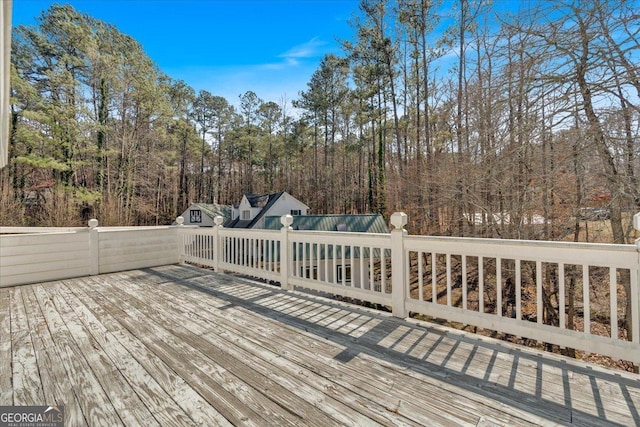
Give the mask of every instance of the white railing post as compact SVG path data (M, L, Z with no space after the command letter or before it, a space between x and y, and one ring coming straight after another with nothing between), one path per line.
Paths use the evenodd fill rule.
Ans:
M214 218L213 241L213 269L215 272L219 272L219 264L221 261L222 255L222 248L223 246L220 242L219 231L223 226L224 218L219 215Z
M640 237L635 240L637 252L636 273L631 275L632 284L630 284L631 292L633 296L631 311L632 319L632 342L636 343L640 343ZM633 225L636 230L640 232L640 213L636 213L633 218ZM633 281L635 275L635 284Z
M98 219L91 219L88 221L89 231L90 253L91 265L90 271L90 275L96 275L100 274L99 261L99 244L98 223Z
M288 234L291 229L292 231L291 225L293 221L293 216L289 214L281 216L280 222L283 226L281 230L280 249L280 257L281 289L286 290L291 290L292 288L289 283L290 255L289 237Z
M183 231L179 228L184 226L184 219L181 215L176 218L176 223L178 228L176 232L177 245L178 257L178 264L185 264L186 255L185 251L184 238L184 234L180 231Z
M407 213L401 212L396 212L391 217L391 223L394 228L391 232L392 295L392 315L396 317L404 318L408 315L405 304L408 284L406 274L406 260L403 239L407 232L404 228L408 221Z

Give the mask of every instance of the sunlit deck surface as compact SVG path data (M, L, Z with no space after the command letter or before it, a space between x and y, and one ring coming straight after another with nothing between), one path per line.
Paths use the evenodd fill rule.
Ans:
M194 267L170 266L0 289L0 405L65 404L68 426L85 425L261 425L475 425L640 425L640 377L429 324L404 321L382 313L267 285Z

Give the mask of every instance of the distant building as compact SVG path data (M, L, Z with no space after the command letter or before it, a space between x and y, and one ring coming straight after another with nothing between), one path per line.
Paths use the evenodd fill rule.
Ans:
M283 215L289 214L293 216L292 228L296 230L333 231L367 233L388 233L389 229L383 217L378 214L345 214L307 215L309 207L285 191L271 194L256 195L252 194L245 194L240 202L234 206L214 204L194 203L181 214L184 219L184 225L196 225L204 227L211 227L215 225L214 220L217 215L223 216L223 227L228 228L263 229L279 230L282 226L280 220Z
M182 214L184 221L184 225L195 225L203 227L213 227L215 224L213 219L217 216L222 216L224 220L222 226L226 226L232 222L232 206L228 205L197 203L192 203Z
M222 225L227 228L264 229L266 216L275 216L279 217L286 214L290 214L295 216L306 215L308 211L308 206L286 192L258 195L252 194L245 194L240 202L234 206L228 205L197 203L191 204L182 214L184 225L195 225L205 227L211 227L215 225L214 220L217 215L222 216L224 220Z
M491 223L499 225L512 225L513 222L511 218L511 213L502 213L484 214L480 213L470 214L464 214L464 218L471 223L475 225L491 224ZM541 225L545 223L545 218L538 214L533 214L529 215L525 215L518 221L519 225Z
M286 192L259 195L251 194L245 194L239 204L233 206L232 213L232 221L225 227L232 228L265 229L265 218L268 216L275 216L279 217L283 215L290 214L294 216L306 215L309 209L307 205L297 199Z

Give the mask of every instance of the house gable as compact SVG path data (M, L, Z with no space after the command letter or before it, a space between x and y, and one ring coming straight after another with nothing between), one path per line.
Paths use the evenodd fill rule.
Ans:
M224 220L223 225L225 226L231 222L231 213L232 207L227 205L196 203L192 203L181 215L184 220L184 225L195 225L203 227L213 227L215 224L214 220L216 216L222 216Z
M240 221L250 221L254 219L260 212L262 208L253 203L255 195L243 195L242 199L238 207L238 217Z
M280 193L266 194L262 195L248 194L244 195L237 209L237 216L229 226L235 228L248 228L261 229L265 228L265 216L280 216L286 214L296 213L298 215L306 215L309 208L308 206L286 192L278 192Z

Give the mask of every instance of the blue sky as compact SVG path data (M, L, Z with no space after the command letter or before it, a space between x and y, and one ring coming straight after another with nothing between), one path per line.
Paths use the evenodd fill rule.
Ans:
M183 80L197 91L203 89L226 98L230 102L237 105L238 95L252 89L262 100L279 102L285 95L288 100L297 98L299 91L306 89L306 85L325 53L342 53L338 40L352 38L353 32L347 21L357 11L358 0L71 0L67 1L33 0L13 0L13 25L34 25L38 16L53 3L68 3L79 11L115 25L120 31L133 37L141 43L146 53L157 63L161 70L173 78Z

